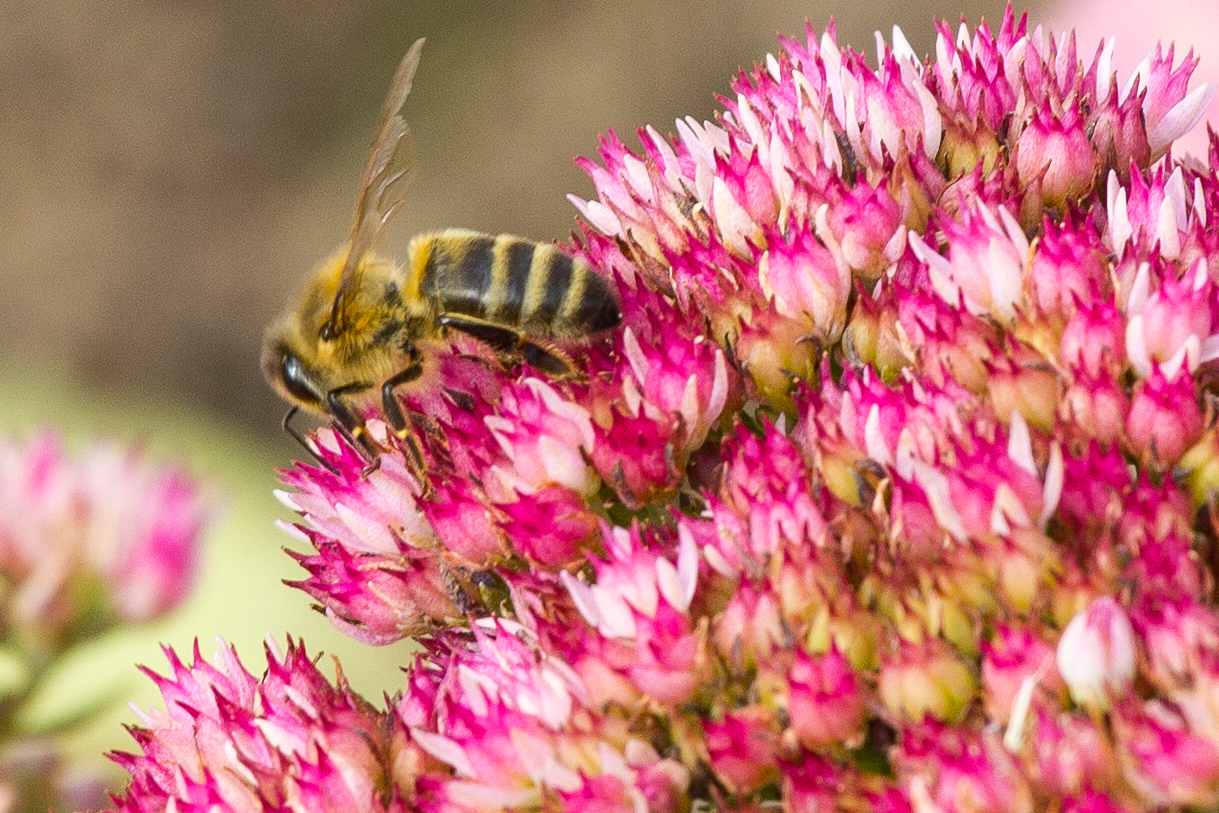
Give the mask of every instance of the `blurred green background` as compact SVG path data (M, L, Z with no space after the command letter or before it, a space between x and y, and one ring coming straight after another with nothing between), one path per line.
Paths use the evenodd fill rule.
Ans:
M356 687L372 696L399 688L410 650L403 644L374 650L346 640L310 609L308 597L279 583L302 573L280 550L289 538L272 526L282 510L271 495L277 469L295 453L278 429L283 407L261 381L257 360L262 328L290 300L313 266L345 239L365 148L389 77L406 47L420 35L429 39L406 114L417 136L420 172L388 246L400 252L412 233L451 225L558 240L571 232L575 214L564 194L593 194L572 157L596 153L598 135L613 127L633 145L635 128L649 123L668 133L676 116L711 117L736 70L777 49L776 32L802 37L806 17L820 32L836 16L840 42L874 55L874 31L900 26L920 54L932 49L934 17L999 20L1003 2L875 2L866 4L733 0L713 2L376 2L72 0L38 3L0 3L0 313L0 430L17 434L46 423L65 426L78 444L95 433L147 442L154 455L183 459L222 495L222 516L211 535L201 590L185 611L166 623L108 640L66 673L56 690L111 695L146 707L158 702L156 691L131 665L165 666L157 642L187 651L196 636L209 656L217 635L235 642L248 668L261 672L264 636L303 635L311 649L337 653ZM75 747L82 756L134 745L117 723L135 719L122 704ZM55 712L53 692L42 713Z

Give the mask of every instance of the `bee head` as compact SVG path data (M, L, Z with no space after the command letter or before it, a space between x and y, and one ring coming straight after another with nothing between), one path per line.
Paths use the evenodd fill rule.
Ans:
M272 387L285 399L299 406L316 411L325 411L325 389L296 352L280 337L269 335L263 347L261 365L265 377Z

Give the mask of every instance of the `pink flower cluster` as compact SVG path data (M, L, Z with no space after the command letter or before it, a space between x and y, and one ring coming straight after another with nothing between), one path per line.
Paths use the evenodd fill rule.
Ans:
M4 640L53 654L117 624L151 621L176 607L188 596L198 570L199 540L210 513L197 483L176 466L155 466L138 454L112 443L99 443L77 460L70 458L57 437L45 432L23 441L0 440L0 615Z
M45 431L22 441L0 437L0 647L4 661L3 701L0 705L0 807L5 810L78 809L105 804L103 778L72 764L65 752L64 735L77 732L98 709L62 698L54 721L41 723L35 710L46 703L48 685L76 652L120 626L143 623L162 617L186 600L197 575L202 533L211 512L198 484L177 466L152 464L142 453L101 442L79 455L68 455L59 437Z
M574 202L584 218L575 249L613 280L621 294L624 326L577 353L586 381L554 382L468 354L446 360L428 390L407 396L427 474L389 450L374 473L328 429L314 438L326 468L302 465L284 476L308 575L299 583L343 630L371 644L424 635L404 691L379 712L321 679L298 647L274 657L258 682L227 653L160 679L170 710L136 731L145 756L121 758L134 780L118 809L204 809L636 810L1129 811L1219 806L1219 611L1214 598L1219 532L1219 437L1212 400L1219 360L1219 139L1204 160L1171 156L1172 141L1195 125L1215 88L1188 86L1196 60L1157 51L1128 79L1110 70L1110 52L1029 27L1008 9L997 29L939 26L935 54L921 63L901 35L877 45L875 63L813 30L737 80L717 122L678 121L674 138L643 129L638 153L611 134L587 169L598 197Z

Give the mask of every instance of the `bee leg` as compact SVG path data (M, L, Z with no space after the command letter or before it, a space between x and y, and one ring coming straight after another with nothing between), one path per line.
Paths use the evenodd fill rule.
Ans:
M355 382L330 390L326 395L328 411L334 421L336 428L363 457L366 465L360 477L366 477L380 466L380 451L369 436L364 421L339 397L350 392L357 392L368 388L368 384L361 382Z
M547 343L542 343L525 337L520 355L522 359L527 362L535 369L545 373L554 379L571 380L583 380L584 374L577 369L572 359L559 348Z
M426 463L422 448L394 392L397 387L417 380L423 372L422 357L417 348L411 347L408 352L407 366L384 382L382 386L382 404L384 413L397 439L406 446L406 452L422 487L426 482L423 476L427 470Z
M297 429L291 425L291 421L300 408L294 405L290 407L281 422L282 429L299 444L317 463L335 475L339 475L338 470L331 464L320 456Z
M458 330L485 343L501 354L528 362L534 369L556 378L566 379L577 378L579 374L570 358L556 347L536 341L515 329L464 315L442 314L436 320L438 325Z

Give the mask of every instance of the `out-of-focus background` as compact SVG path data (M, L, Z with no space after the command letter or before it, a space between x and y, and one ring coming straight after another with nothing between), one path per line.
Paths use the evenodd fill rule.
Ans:
M933 48L933 18L999 21L1001 0L945 0L832 4L807 0L684 0L660 4L649 0L452 3L375 0L187 2L183 0L18 0L0 5L0 404L0 432L21 432L47 421L66 424L76 439L98 432L147 441L157 455L183 457L224 495L225 508L207 557L202 592L180 618L114 644L108 673L85 669L92 690L114 692L147 707L156 693L129 665L135 660L162 668L156 640L187 650L196 634L208 653L217 634L236 642L250 668L261 670L263 635L303 634L313 649L338 652L356 688L374 695L398 688L409 651L401 646L372 650L344 640L279 580L301 575L280 549L289 538L275 529L274 469L294 456L278 425L283 407L261 381L257 360L262 328L293 296L314 265L344 240L367 142L389 78L406 47L419 36L429 38L405 114L416 134L420 171L387 247L400 252L411 233L456 225L553 241L568 236L576 215L564 194L592 195L591 185L571 159L596 153L598 135L612 128L634 144L634 129L648 123L668 133L676 116L711 117L735 72L777 50L776 33L802 37L806 18L820 31L835 16L839 42L875 55L874 30L889 38L896 23L920 54ZM115 723L80 750L133 746ZM1120 21L1120 4L1097 1L1087 13ZM1050 19L1057 28L1070 24L1074 6L1064 6ZM1097 33L1080 50L1090 59Z

